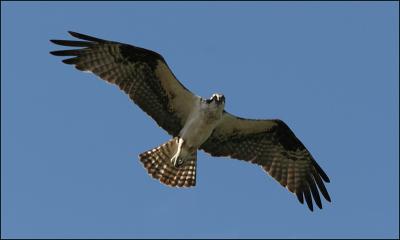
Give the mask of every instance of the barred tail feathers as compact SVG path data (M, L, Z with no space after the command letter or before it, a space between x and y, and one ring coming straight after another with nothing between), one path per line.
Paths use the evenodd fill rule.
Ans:
M152 177L167 185L174 187L190 187L195 186L196 182L196 172L197 150L191 156L186 158L181 166L176 167L172 164L171 159L177 151L178 143L179 138L176 137L158 147L148 151L144 152L139 155L139 159Z

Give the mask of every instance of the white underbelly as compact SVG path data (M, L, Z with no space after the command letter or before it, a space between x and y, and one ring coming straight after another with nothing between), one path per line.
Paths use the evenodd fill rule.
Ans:
M205 142L209 137L216 126L220 118L220 114L216 114L215 112L208 112L200 110L192 114L183 128L180 133L180 137L185 141L186 145L197 148Z
M194 122L188 124L182 129L181 134L181 138L185 141L188 146L197 148L208 139L212 132L215 126L215 124L205 124L204 121L192 121Z

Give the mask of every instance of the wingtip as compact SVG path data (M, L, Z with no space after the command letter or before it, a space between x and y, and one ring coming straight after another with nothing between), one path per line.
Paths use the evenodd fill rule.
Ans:
M322 192L325 199L327 201L331 203L332 201L330 196L328 192L326 190L324 194L324 192Z
M80 34L74 31L67 31L70 35L75 36L73 35Z
M85 36L83 34L73 31L67 31L70 35L77 38L82 39L82 36Z
M78 60L78 58L76 57L72 58L70 58L62 60L63 63L68 64L76 64Z
M68 31L69 34L74 37L80 39L88 41L97 42L97 43L106 42L106 40L98 38L84 34L72 31Z
M298 192L295 193L295 194L297 197L298 201L302 204L304 204L304 202L303 193L298 191Z
M63 41L64 40L54 39L50 39L49 41L54 44L61 45L61 44Z
M332 201L329 195L329 193L326 198L325 196L326 201L330 202L331 204Z
M51 51L49 52L51 55L58 56L56 53L58 51Z
M328 176L327 175L325 179L323 179L326 183L330 183L330 180Z
M327 175L324 171L315 160L313 160L313 164L317 171L324 181L324 182L329 183L330 181L329 177Z

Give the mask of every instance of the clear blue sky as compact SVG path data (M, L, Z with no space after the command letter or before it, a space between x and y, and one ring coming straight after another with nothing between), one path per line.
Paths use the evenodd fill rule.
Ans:
M144 237L271 237L278 238L307 237L399 237L399 29L398 22L399 4L395 2L323 2L295 3L291 2L221 3L196 2L188 3L110 3L61 2L53 3L32 3L2 2L1 41L1 237L110 237L121 238ZM332 204L323 201L324 209L311 212L292 195L257 166L226 158L212 158L203 152L199 153L197 186L192 189L175 189L167 187L149 177L138 159L138 154L167 141L170 137L119 90L92 75L79 72L48 53L61 48L50 43L49 39L70 39L68 29L107 39L133 44L160 52L182 83L198 95L208 97L214 92L223 92L227 100L227 110L240 116L254 118L278 118L285 121L311 152L332 180L327 186L333 200Z

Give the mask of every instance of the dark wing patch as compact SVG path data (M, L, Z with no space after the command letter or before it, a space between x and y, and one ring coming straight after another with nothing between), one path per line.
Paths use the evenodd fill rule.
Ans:
M50 40L56 44L71 47L83 47L79 49L54 51L50 53L56 56L72 56L72 58L64 59L63 63L75 65L78 70L91 72L110 83L116 84L122 90L163 128L171 135L177 136L183 125L195 100L196 96L187 90L175 77L168 67L163 57L159 54L150 50L122 43L105 40L74 32L68 32L73 36L81 40L78 41L64 40ZM172 99L178 95L179 99Z
M305 149L304 145L301 143L290 129L283 121L279 120L275 120L276 124L276 125L271 128L270 132L274 134L274 139L285 149L289 151L295 151L299 149Z
M226 112L220 125L214 131L210 137L200 148L214 156L229 156L234 158L251 162L260 165L263 169L283 186L296 195L300 203L304 203L304 198L310 210L313 211L312 198L319 208L322 208L319 192L321 192L325 199L330 202L330 197L322 181L329 182L329 178L313 158L304 146L285 123L279 120L254 120L238 118Z

